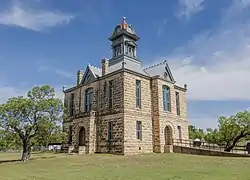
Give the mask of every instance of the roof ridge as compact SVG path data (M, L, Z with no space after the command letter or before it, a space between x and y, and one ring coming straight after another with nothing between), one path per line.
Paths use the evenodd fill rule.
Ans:
M101 70L101 68L95 66L90 64L88 64L88 66Z
M161 62L150 66L146 68L143 69L146 70L154 67L159 66L166 63L168 61L165 60Z

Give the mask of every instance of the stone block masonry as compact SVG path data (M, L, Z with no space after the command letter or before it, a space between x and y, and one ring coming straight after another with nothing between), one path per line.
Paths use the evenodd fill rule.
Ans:
M66 145L75 149L71 151L82 153L103 153L128 154L173 152L173 139L188 139L188 126L186 100L186 85L184 88L177 86L168 65L166 61L144 69L141 62L137 56L137 42L140 38L136 35L136 31L128 24L124 18L120 24L116 26L109 40L111 41L112 55L110 59L104 58L100 61L101 68L88 65L85 71L78 71L77 76L76 86L64 91L65 95L65 118L63 124L64 131L68 132L68 136L65 140ZM163 85L168 88L163 91ZM167 110L163 109L167 106Z
M154 152L159 153L168 152L169 142L174 139L188 139L188 126L186 106L185 92L175 88L174 84L164 81L157 77L149 78L129 73L124 71L84 86L80 86L69 93L65 94L66 102L70 107L70 102L71 94L74 93L74 115L69 117L69 121L64 122L65 130L69 132L69 126L73 126L72 137L72 143L75 147L79 147L79 131L82 126L85 130L86 153L95 153L93 152L106 153L133 154L144 153L150 153ZM169 86L171 95L171 109L168 113L163 110L163 105L162 88L163 84ZM85 91L89 88L93 88L93 113L87 113L84 108L85 96ZM141 81L141 106L136 108L136 80ZM175 92L179 92L180 96L180 115L177 116ZM109 107L109 82L113 82L112 108ZM136 126L137 121L141 122L141 134L142 138L138 140ZM108 123L112 121L112 141L108 139Z
M150 79L142 77L127 73L124 73L124 100L125 98L124 105L124 154L153 153L153 147L152 143L153 137L152 127L151 104L151 98ZM139 80L141 83L141 107L136 107L136 80ZM141 134L142 138L138 140L136 133L136 125L137 121L140 121L142 125L141 126L142 130Z

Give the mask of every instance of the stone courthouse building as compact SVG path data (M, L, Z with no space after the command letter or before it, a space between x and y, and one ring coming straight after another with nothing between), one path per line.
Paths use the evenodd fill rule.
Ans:
M88 64L85 71L79 70L77 73L77 85L71 88L64 90L65 95L66 119L63 124L64 130L69 134L65 146L71 151L81 153L105 153L128 154L160 152L168 152L172 151L173 139L188 139L188 126L186 100L186 85L182 87L176 85L175 80L166 61L160 63L149 67L143 67L142 62L137 55L137 42L139 38L131 25L128 25L124 17L122 22L116 26L112 34L109 38L112 44L112 57L109 59L105 58L100 61L101 69Z

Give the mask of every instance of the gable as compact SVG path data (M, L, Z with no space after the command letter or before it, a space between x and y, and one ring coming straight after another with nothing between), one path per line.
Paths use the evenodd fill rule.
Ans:
M84 84L94 81L96 78L94 74L89 67L90 66L88 66L85 72L83 77L81 85L82 84Z
M175 81L172 74L170 69L166 61L163 62L145 69L144 70L150 77L159 76L162 78L167 80L168 81L175 83Z
M175 82L175 81L172 74L170 69L167 63L165 63L165 71L163 75L164 79L169 80L167 81Z

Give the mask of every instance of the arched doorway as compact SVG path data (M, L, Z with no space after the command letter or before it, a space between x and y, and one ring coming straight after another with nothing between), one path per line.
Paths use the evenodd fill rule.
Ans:
M83 127L81 127L79 131L79 138L78 145L81 146L85 146L85 128Z
M165 128L165 145L172 145L173 143L173 137L172 130L171 126L167 125Z

